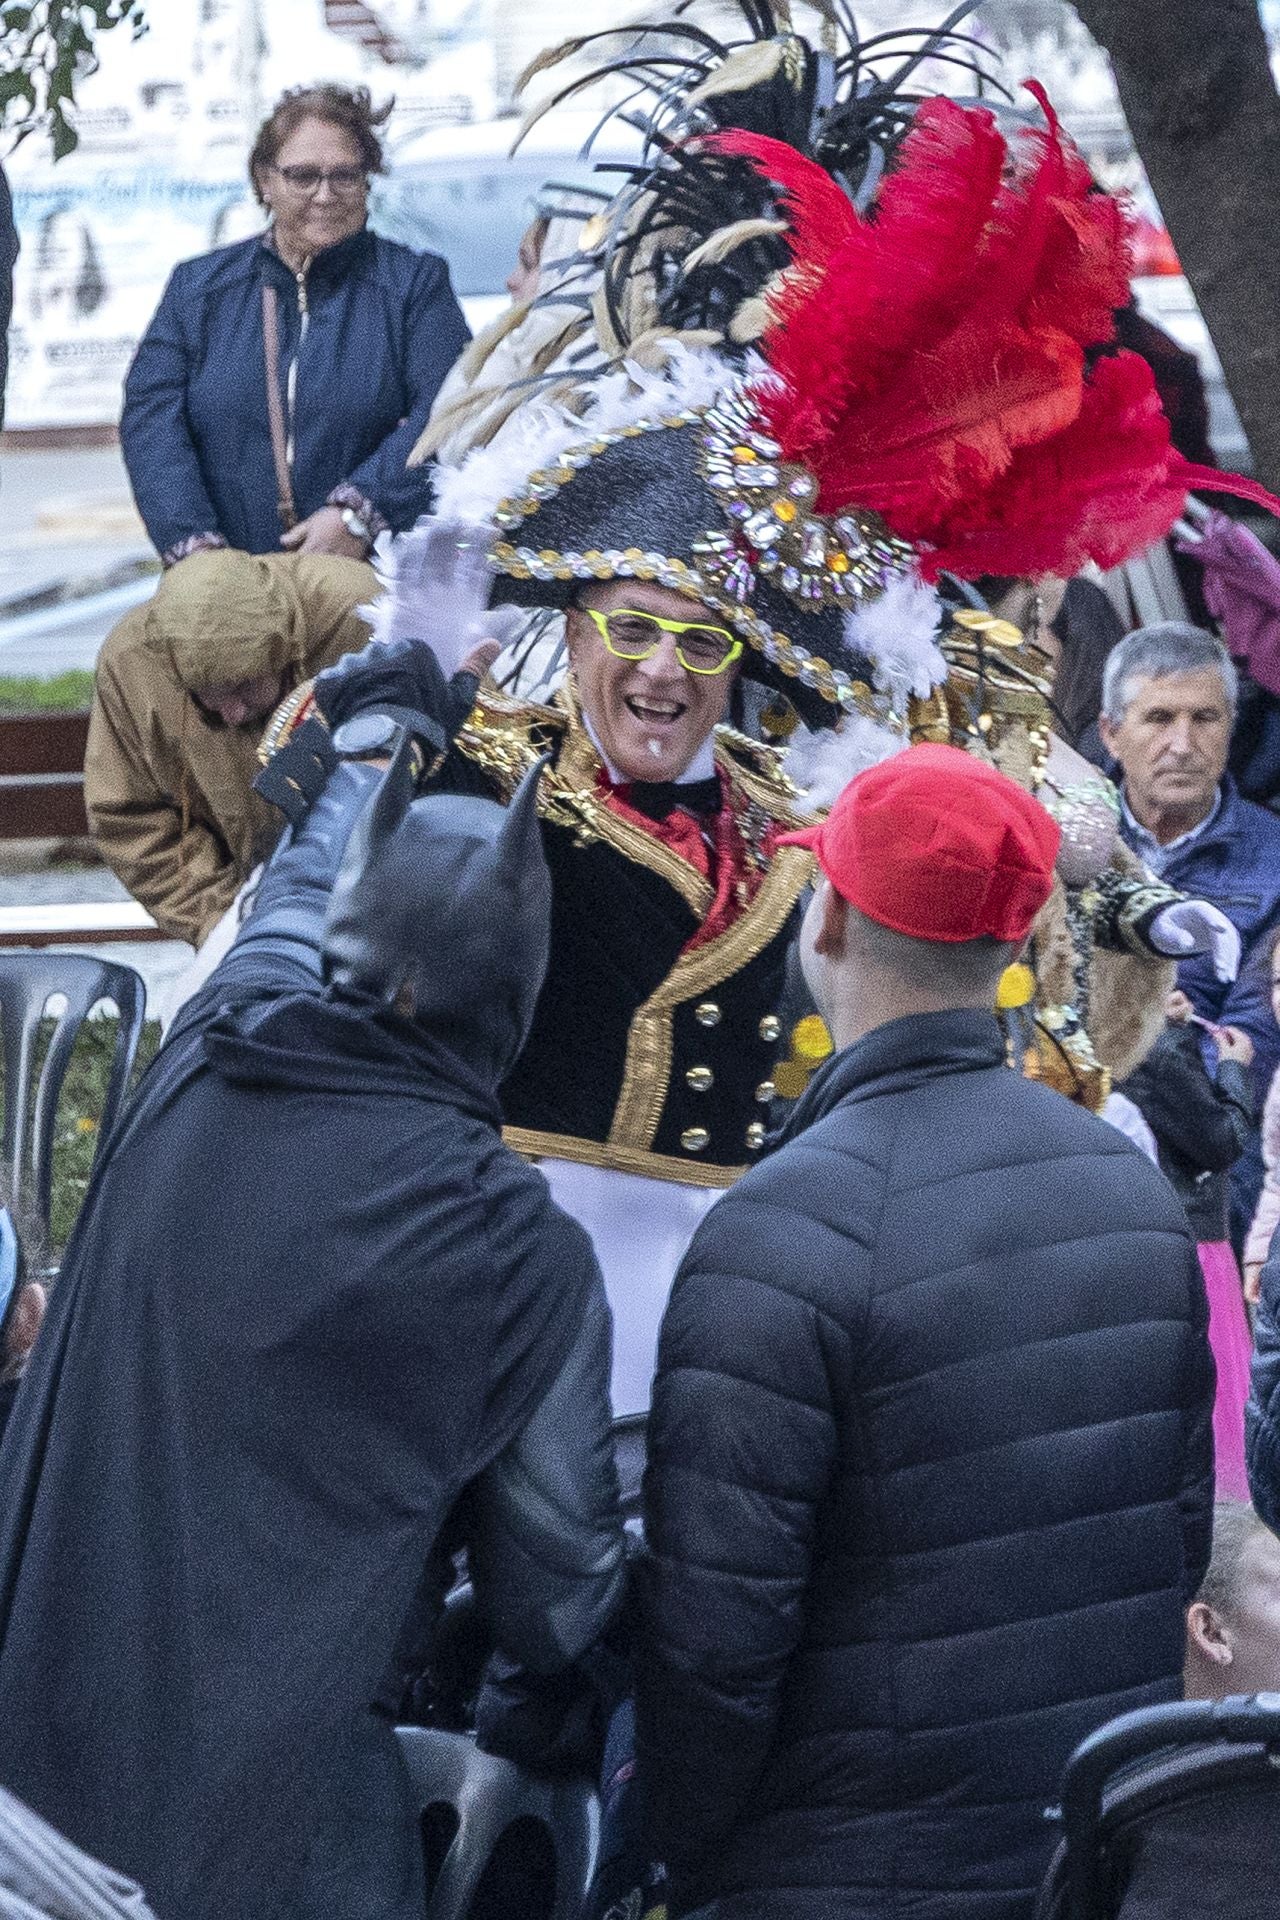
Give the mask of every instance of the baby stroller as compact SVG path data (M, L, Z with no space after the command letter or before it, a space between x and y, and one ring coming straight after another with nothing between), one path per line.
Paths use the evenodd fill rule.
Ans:
M1038 1900L1034 1920L1247 1920L1280 1920L1280 1875L1277 1871L1276 1836L1280 1819L1280 1693L1231 1697L1217 1703L1181 1703L1129 1713L1109 1723L1080 1745L1066 1766L1059 1818L1063 1834Z

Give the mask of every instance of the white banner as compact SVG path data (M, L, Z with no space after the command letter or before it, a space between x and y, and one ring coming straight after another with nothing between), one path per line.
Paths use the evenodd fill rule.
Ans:
M397 99L389 131L393 148L419 127L484 118L493 112L492 49L463 0L379 0L351 11L351 26L335 29L321 0L167 0L146 10L150 30L135 42L126 26L101 37L101 68L80 87L76 116L81 145L56 165L45 142L33 135L6 159L22 250L17 264L5 425L15 429L112 424L119 419L122 379L176 262L260 230L264 221L246 178L246 158L256 124L285 87L322 80L368 84L376 100ZM378 49L392 45L408 64L391 64Z

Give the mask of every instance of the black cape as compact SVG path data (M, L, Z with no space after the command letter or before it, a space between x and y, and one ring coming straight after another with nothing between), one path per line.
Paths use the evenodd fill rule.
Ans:
M585 1234L552 1206L541 1177L501 1147L492 1097L462 1059L390 1016L371 1017L315 989L282 995L275 961L268 990L234 954L155 1062L92 1185L0 1456L0 1780L76 1842L141 1882L162 1920L277 1920L302 1914L368 1920L413 1911L415 1829L398 1803L391 1725L369 1713L432 1547L468 1481L497 1456L538 1405L600 1280Z

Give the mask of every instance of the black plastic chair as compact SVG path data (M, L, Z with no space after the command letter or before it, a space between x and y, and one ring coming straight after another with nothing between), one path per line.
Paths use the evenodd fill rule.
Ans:
M1064 1833L1037 1901L1035 1920L1259 1920L1280 1914L1280 1882L1275 1869L1275 1836L1280 1824L1280 1694L1230 1697L1217 1703L1186 1702L1132 1712L1109 1723L1080 1745L1066 1766L1059 1819Z
M524 1920L580 1920L594 1867L599 1835L599 1806L592 1783L585 1779L546 1779L533 1776L507 1760L479 1751L471 1734L402 1726L396 1734L419 1816L426 1884L426 1920L506 1920L517 1913Z
M398 1726L396 1732L419 1817L427 1893L426 1920L526 1920L578 1920L589 1888L599 1844L600 1810L594 1783L583 1778L548 1780L479 1750L469 1729L472 1708L490 1648L466 1579L450 1593L433 1635L431 1679L442 1692L417 1704L423 1723ZM629 1532L639 1536L647 1417L638 1414L614 1421L612 1432L623 1520Z
M11 1205L18 1210L33 1208L46 1235L50 1224L54 1132L58 1100L78 1033L94 1007L105 1001L114 1005L119 1015L111 1069L98 1125L96 1163L122 1106L145 1018L145 984L129 966L82 955L19 951L0 954L0 1048L3 1054L5 1095L2 1152ZM63 999L43 1060L37 1070L38 1035L50 1001Z

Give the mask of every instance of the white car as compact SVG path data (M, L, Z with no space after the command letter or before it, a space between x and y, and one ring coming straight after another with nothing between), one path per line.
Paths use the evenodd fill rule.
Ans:
M641 137L611 119L585 156L583 149L599 125L600 114L559 109L534 126L513 156L510 150L521 123L514 117L482 124L434 129L411 137L388 153L389 174L375 182L372 221L380 232L413 246L438 252L448 260L453 284L473 332L488 324L509 303L504 284L516 261L521 236L537 214L540 194L548 184L589 190L603 200L611 196L625 176L619 172L595 172L597 162L626 166L640 157Z

